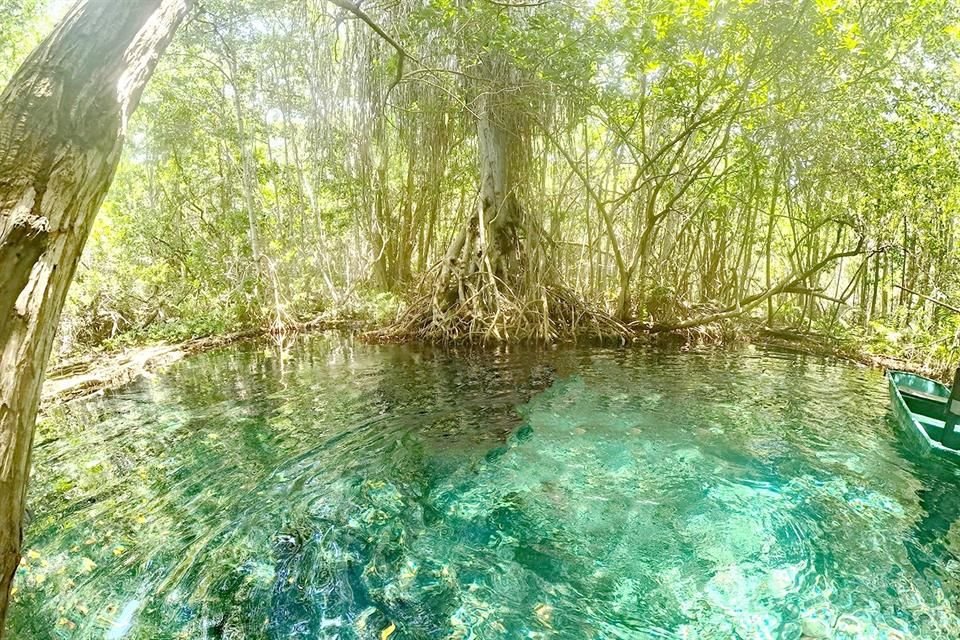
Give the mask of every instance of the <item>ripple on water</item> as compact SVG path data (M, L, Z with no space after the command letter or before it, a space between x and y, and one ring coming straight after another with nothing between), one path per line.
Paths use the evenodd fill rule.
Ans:
M580 349L453 354L435 350L359 345L332 336L306 340L282 359L267 347L247 345L189 359L168 373L106 397L60 410L41 426L31 501L35 511L8 629L13 638L377 638L393 626L392 638L958 638L957 474L913 459L886 419L883 381L878 374L795 355L743 351L682 354Z

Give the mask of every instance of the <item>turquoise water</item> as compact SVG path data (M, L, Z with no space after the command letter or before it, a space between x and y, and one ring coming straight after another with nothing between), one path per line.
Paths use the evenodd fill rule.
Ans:
M12 638L301 638L602 639L613 638L960 638L960 494L955 469L916 460L889 420L884 381L879 373L807 357L754 351L683 353L565 348L458 354L410 347L362 345L340 337L321 336L302 340L283 359L271 345L245 345L188 359L167 372L101 398L58 409L43 422L37 437L26 556L20 570L8 630Z

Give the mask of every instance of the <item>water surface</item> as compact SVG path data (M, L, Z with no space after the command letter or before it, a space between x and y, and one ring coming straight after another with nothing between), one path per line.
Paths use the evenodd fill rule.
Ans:
M801 356L754 351L682 353L569 348L456 354L420 348L364 345L331 335L303 339L282 358L270 345L249 344L191 358L165 373L94 400L74 403L47 416L37 434L27 553L18 576L8 632L17 639L339 638L564 639L651 638L960 638L959 475L951 468L917 459L889 421L883 378L876 372Z

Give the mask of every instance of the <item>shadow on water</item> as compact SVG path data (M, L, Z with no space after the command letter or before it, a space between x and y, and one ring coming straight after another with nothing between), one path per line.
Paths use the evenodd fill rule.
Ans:
M63 407L40 426L31 502L35 511L8 630L14 638L376 638L392 627L393 638L723 638L880 637L957 638L957 528L956 475L911 455L886 419L883 382L879 374L800 355L751 351L690 353L580 348L478 352L358 344L335 336L309 337L283 356L264 344L244 345L186 360L168 373L98 399Z

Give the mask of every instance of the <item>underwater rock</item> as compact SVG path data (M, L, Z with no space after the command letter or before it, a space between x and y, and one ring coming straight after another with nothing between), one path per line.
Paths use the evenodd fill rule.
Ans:
M551 605L544 603L540 603L534 609L534 613L538 621L546 627L551 627L551 623L553 611L553 607Z
M836 620L835 628L837 632L850 635L852 637L862 637L864 634L865 625L860 619L850 614L843 614Z
M773 597L779 599L785 598L794 588L798 572L796 567L783 568L773 569L767 577L766 584L768 593Z
M827 609L819 609L817 610L804 612L801 616L800 624L802 633L805 638L818 639L827 639L833 637L833 626L834 615Z

